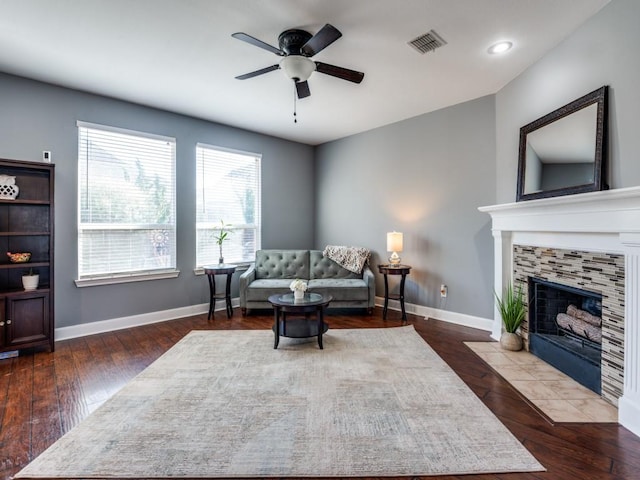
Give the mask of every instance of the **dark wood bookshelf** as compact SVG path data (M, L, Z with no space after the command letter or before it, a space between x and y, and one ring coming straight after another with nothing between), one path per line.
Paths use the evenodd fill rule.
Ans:
M53 307L54 267L54 228L53 224L54 192L54 165L47 163L0 159L0 174L15 177L15 184L19 189L16 199L0 198L0 352L47 346L54 351L54 311ZM39 275L38 289L25 291L22 284L22 275L30 271ZM11 263L6 252L31 252L31 260L23 263Z

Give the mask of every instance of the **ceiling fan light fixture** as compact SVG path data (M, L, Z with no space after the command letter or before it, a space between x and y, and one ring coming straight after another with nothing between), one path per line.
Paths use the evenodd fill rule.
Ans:
M280 63L280 67L288 78L292 79L297 82L303 82L307 80L316 68L315 62L309 58L299 55L289 55L282 59Z

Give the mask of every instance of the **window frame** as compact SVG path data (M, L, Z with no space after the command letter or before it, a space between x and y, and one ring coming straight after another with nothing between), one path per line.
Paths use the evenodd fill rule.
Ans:
M180 272L177 267L177 185L176 180L177 140L173 137L117 127L81 121L76 121L78 154L77 169L78 174L77 183L77 229L76 233L77 245L77 267L75 283L77 287L83 287L144 281L171 278L176 278ZM165 224L131 223L109 223L95 224L82 222L82 183L80 162L82 162L80 148L82 135L81 129L95 130L167 142L171 144L171 182L172 190L169 195L171 204L172 222ZM173 240L169 249L171 265L167 267L151 268L130 271L80 275L80 266L82 259L81 232L91 230L122 230L148 230L152 228L158 228L171 231L173 235ZM85 161L90 165L90 158Z
M202 222L198 220L198 212L197 210L200 205L198 195L200 193L204 194L204 187L201 189L200 185L205 179L200 177L200 167L198 163L201 161L200 149L211 150L221 154L227 154L240 155L253 158L256 163L255 172L256 180L254 193L256 201L255 205L254 216L256 221L252 224L232 224L231 230L238 230L253 229L255 232L255 242L253 256L249 258L237 260L229 259L225 256L225 263L232 263L241 267L247 266L255 261L255 252L261 248L262 232L262 201L261 197L262 185L262 154L243 150L229 148L202 142L198 142L195 147L196 171L195 180L196 184L195 193L196 196L195 201L196 214L195 223L195 235L196 239L195 252L195 261L194 274L203 274L205 265L217 264L217 261L213 262L200 261L200 252L198 240L198 233L204 223L211 226L208 228L215 227L217 222Z

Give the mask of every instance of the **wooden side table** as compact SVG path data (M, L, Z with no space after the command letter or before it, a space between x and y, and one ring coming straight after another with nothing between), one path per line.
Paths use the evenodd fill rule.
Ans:
M231 302L231 279L237 267L236 265L226 264L214 265L204 266L204 272L208 278L210 293L210 299L209 306L208 319L209 321L214 313L216 299L224 299L226 303L226 309L227 317L230 318L233 313ZM216 293L215 275L226 275L226 288L224 293Z
M406 277L409 274L412 267L407 265L396 265L385 264L381 265L378 265L379 272L384 275L384 288L385 286L384 299L383 318L385 321L388 308L388 303L389 299L399 300L400 302L402 314L402 319L405 323L407 320L404 299L404 289ZM401 275L399 294L389 294L388 283L388 275Z

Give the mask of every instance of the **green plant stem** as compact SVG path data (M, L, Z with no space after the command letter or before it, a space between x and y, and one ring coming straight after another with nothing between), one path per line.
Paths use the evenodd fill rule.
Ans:
M519 286L516 292L510 283L506 289L501 299L495 294L498 306L503 322L506 331L510 333L516 333L521 324L524 319L526 312L526 307L523 296L522 288Z

